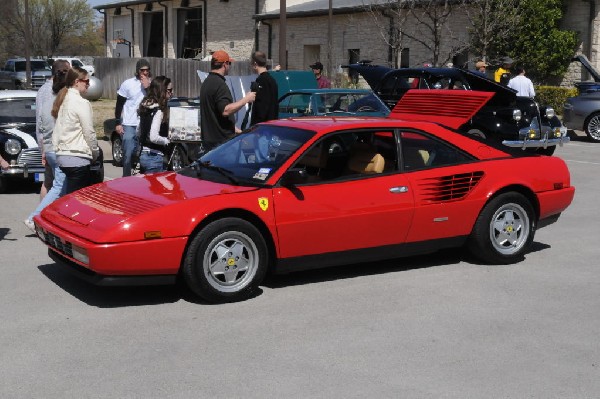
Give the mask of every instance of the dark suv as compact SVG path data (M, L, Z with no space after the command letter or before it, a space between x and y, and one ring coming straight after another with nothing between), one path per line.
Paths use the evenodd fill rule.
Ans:
M542 154L552 155L557 145L568 142L567 130L555 115L554 109L548 106L541 106L534 99L516 96L516 91L495 82L477 73L457 68L406 68L396 69L364 63L348 65L349 70L360 73L377 95L392 109L403 95L411 89L458 90L469 90L490 92L495 93L487 104L467 123L460 127L459 131L501 143L510 147L530 149Z

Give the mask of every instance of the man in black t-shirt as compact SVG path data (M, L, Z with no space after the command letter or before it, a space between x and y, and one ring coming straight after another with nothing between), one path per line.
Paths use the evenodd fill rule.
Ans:
M211 71L201 86L200 93L201 133L205 150L210 150L234 136L237 131L235 124L235 113L245 105L254 102L257 93L250 92L237 102L233 102L233 98L229 89L225 81L225 77L228 73L230 66L233 61L225 51L220 50L212 53L211 64Z
M267 62L266 56L264 52L258 51L253 53L251 57L253 70L259 75L255 82L256 100L253 104L251 121L251 125L270 120L278 119L278 113L279 109L278 102L278 87L274 78L268 73L266 68Z

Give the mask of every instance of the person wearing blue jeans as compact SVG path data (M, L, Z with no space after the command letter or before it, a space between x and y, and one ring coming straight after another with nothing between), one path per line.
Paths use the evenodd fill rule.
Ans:
M133 168L135 166L133 161L135 152L139 144L139 140L136 132L137 130L137 126L132 126L124 125L123 128L122 142L123 158L123 176L130 176Z
M47 193L41 201L35 210L29 215L28 220L32 220L37 215L47 206L54 201L65 194L66 187L64 185L65 175L58 166L56 162L56 154L53 152L46 152L46 161L53 170L54 172L54 177L51 189Z
M36 98L36 135L38 143L42 153L42 157L45 161L44 186L48 189L39 204L33 212L24 220L24 224L33 232L34 228L33 217L39 214L45 207L65 193L64 185L65 175L58 167L55 153L52 142L52 138L55 122L54 118L51 114L53 105L57 94L65 85L66 75L70 68L69 62L62 59L54 61L52 67L52 78L47 81L38 91Z
M117 100L115 110L115 116L119 121L115 128L116 132L121 135L122 139L123 161L123 176L130 176L133 165L134 154L138 146L138 138L136 131L139 123L138 108L150 84L150 63L145 59L139 59L136 64L136 69L135 76L124 81L119 88L117 94Z
M165 170L164 161L164 154L170 142L168 138L168 117L169 119L168 101L171 97L173 92L173 86L170 78L163 76L157 76L152 81L147 91L147 94L142 101L139 108L138 113L140 117L139 129L142 148L140 159L141 172L145 174L159 172Z

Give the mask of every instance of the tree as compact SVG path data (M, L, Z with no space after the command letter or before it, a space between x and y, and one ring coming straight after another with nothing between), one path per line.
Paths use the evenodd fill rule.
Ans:
M519 0L481 0L471 2L470 6L464 8L468 16L469 25L468 29L471 41L470 51L477 58L486 61L490 59L497 60L498 56L498 43L506 43L512 35L520 20L518 9Z
M504 56L509 56L524 67L529 77L537 83L546 84L563 75L566 71L577 46L577 32L560 30L559 24L563 14L564 0L549 0L542 2L535 0L479 0L473 1L469 13L471 41L471 52L487 56L493 61L498 61Z
M30 53L35 56L52 56L59 51L70 52L70 48L65 48L64 44L68 42L73 38L94 37L89 33L93 28L93 11L85 0L29 0L29 5L31 40ZM24 52L24 0L12 0L14 7L10 18L6 18L0 26L0 32L6 39L3 44L3 52L5 56L22 56ZM101 38L96 36L96 40L101 44ZM93 44L90 48L96 48Z
M364 7L372 14L375 23L379 28L381 37L392 50L394 66L399 66L399 55L401 51L408 43L407 39L421 45L430 52L431 58L423 61L431 62L435 66L444 65L470 46L470 42L459 34L459 30L463 28L451 23L455 17L462 13L467 2L466 0L377 0ZM384 18L389 19L390 23L386 25Z

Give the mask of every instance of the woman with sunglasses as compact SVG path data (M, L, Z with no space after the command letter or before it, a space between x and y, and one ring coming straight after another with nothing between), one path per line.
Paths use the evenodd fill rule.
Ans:
M173 91L171 79L164 76L157 76L151 82L146 95L141 102L138 111L140 118L140 122L138 126L138 132L142 149L140 157L140 162L141 172L146 174L159 172L165 170L164 155L169 143L168 134L168 128L169 114L168 101L171 97Z
M91 173L90 168L91 164L99 156L99 149L93 125L92 109L89 101L82 97L87 91L90 84L88 72L79 67L73 67L67 72L65 80L66 85L58 92L52 108L51 115L56 119L52 139L56 155L56 162L65 175L66 193L70 193L91 184Z

